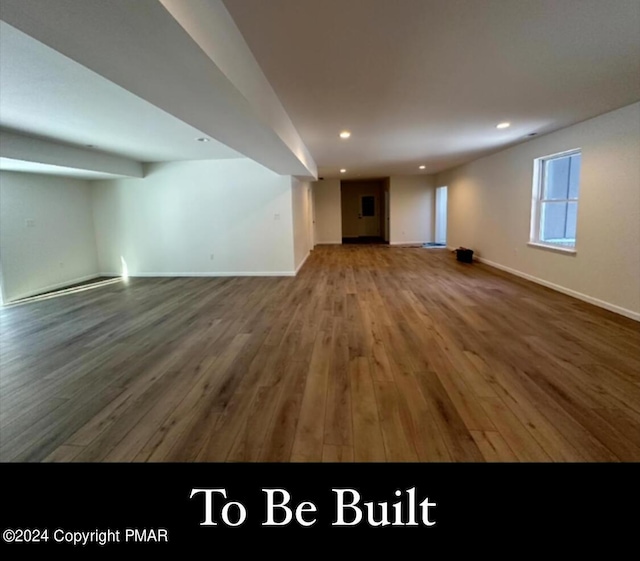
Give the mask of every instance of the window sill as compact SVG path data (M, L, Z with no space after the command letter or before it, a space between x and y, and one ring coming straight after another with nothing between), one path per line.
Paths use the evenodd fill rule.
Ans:
M575 248L570 248L552 245L534 242L528 242L527 244L528 246L540 249L547 250L564 254L572 255L576 255L576 251Z

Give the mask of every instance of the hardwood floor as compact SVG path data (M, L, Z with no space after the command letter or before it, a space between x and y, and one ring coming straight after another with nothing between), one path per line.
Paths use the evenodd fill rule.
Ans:
M480 264L462 265L447 250L356 246L318 246L296 278L138 278L92 290L1 310L0 457L2 461L299 461L329 462L402 461L477 462L640 461L640 324Z

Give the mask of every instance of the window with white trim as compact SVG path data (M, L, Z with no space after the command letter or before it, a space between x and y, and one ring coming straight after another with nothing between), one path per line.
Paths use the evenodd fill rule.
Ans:
M531 243L553 247L571 249L575 248L581 160L581 151L578 149L570 151L535 159L531 228Z

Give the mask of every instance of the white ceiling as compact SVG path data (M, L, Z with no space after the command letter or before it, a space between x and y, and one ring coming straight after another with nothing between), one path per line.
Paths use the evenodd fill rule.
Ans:
M0 126L24 134L53 139L81 147L92 145L95 150L119 155L144 162L201 159L220 159L242 157L239 153L215 140L204 143L195 140L206 135L189 125L5 23L0 21Z
M424 173L434 173L526 139L528 133L544 134L640 100L640 2L634 0L271 0L223 0L318 166L321 177L348 177L419 173L418 165L425 164ZM342 142L337 135L343 129L352 130L352 138ZM501 121L511 121L512 127L500 131L494 127ZM342 176L337 171L343 167L349 171Z

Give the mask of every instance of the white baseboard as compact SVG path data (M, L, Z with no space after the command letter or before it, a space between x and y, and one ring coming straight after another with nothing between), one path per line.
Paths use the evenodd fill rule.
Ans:
M640 321L640 313L627 309L573 290L522 272L488 260L481 257L475 258L480 262L490 266L541 285L567 295L608 310L636 321Z
M297 267L295 271L295 275L299 274L298 273L304 265L310 255L310 253L309 251L302 261Z
M406 245L416 245L418 244L423 245L429 242L421 241L403 241L401 242L389 242L389 245L397 246Z
M295 271L279 271L257 272L250 272L145 272L129 273L127 277L292 277L296 275ZM121 276L121 272L102 272L100 276Z
M16 301L35 296L48 292L68 287L74 284L76 284L97 278L102 275L99 272L94 274L88 275L42 287L41 288L23 293L6 301L6 305Z

